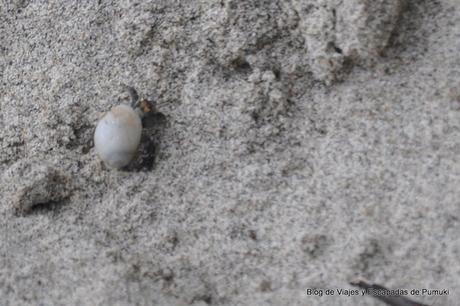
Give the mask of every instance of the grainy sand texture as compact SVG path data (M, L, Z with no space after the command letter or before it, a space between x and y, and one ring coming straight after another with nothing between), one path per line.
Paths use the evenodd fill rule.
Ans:
M392 289L449 289L449 295L418 295L410 298L432 306L457 306L460 299L460 0L130 0L0 0L0 305L128 305L193 306L219 305L384 306L371 296L339 296L337 289L357 289L348 283L360 277ZM126 169L116 170L106 167L96 155L92 136L99 118L112 107L129 101L125 85L134 87L141 97L157 102L158 119L144 128L138 156ZM332 296L314 296L306 292L312 288L335 290Z

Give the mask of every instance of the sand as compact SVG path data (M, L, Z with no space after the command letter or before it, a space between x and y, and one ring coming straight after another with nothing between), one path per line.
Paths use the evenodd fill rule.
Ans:
M455 306L460 298L460 6L459 0L301 0L85 1L8 1L0 3L0 231L0 305L241 305L376 306L384 304L368 296L339 295L337 289L355 289L348 282L360 277L393 289L449 289L449 295L423 294L411 298L430 305ZM127 169L111 170L98 159L92 139L98 119L113 106L129 101L124 85L135 87L141 97L157 101L158 121L145 128L139 155ZM335 295L311 296L310 288L331 289Z

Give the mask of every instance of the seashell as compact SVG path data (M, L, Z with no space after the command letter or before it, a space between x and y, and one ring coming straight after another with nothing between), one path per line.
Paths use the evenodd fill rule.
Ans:
M133 108L127 105L119 105L114 107L100 119L95 130L94 137L95 148L99 156L108 167L119 169L129 164L136 154L141 141L142 127L141 117Z

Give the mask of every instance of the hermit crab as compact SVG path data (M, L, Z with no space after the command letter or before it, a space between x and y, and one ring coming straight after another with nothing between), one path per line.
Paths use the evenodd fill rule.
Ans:
M131 101L130 105L122 104L115 106L100 119L96 127L94 135L94 142L96 151L101 160L108 166L112 168L120 169L128 165L133 159L136 156L141 140L143 126L142 121L154 116L157 112L155 107L155 103L146 99L140 99L135 89L131 87L124 86L130 95Z

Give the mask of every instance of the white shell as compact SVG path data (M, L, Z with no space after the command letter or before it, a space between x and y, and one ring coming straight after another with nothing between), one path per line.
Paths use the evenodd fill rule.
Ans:
M112 108L98 123L95 131L94 138L95 148L100 158L109 166L115 168L121 168L129 164L136 153L141 140L142 126L141 120L139 116L130 106L124 105L120 105Z

